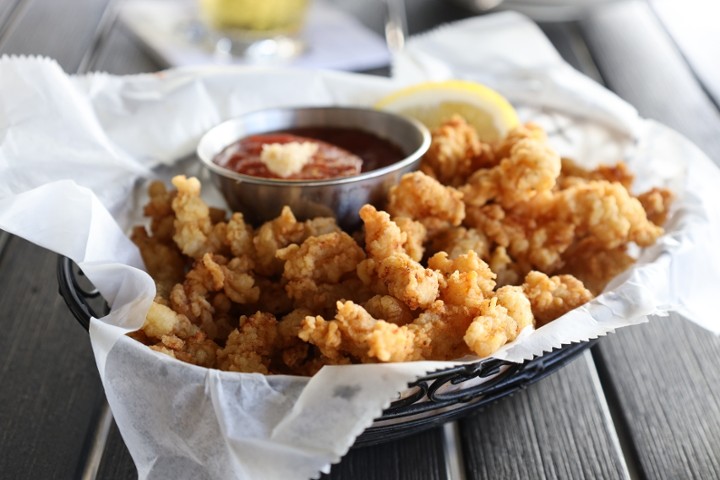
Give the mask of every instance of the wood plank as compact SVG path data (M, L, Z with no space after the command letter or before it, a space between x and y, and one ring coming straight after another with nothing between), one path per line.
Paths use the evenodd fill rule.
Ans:
M0 262L0 308L3 333L0 337L0 391L0 448L4 453L0 457L0 471L4 478L75 478L82 469L88 437L101 407L104 397L86 332L77 324L58 295L55 275L56 255L13 236Z
M6 0L0 3L0 39L13 20L13 16L17 14L21 7L23 0Z
M352 479L375 480L395 479L400 480L438 480L447 478L442 440L443 436L441 427L424 432L396 441L351 450L338 465L333 465L330 475L324 475L322 479L333 480L348 480Z
M611 5L600 10L582 22L582 29L591 53L608 87L637 108L642 116L658 120L682 133L695 143L716 162L720 162L720 144L717 133L720 129L720 114L701 87L683 59L645 2L629 1Z
M5 54L30 55L41 55L53 58L68 72L75 72L81 64L83 58L94 41L96 30L110 0L97 0L90 2L83 0L26 0L0 40L0 51Z
M113 422L106 443L103 456L97 474L96 479L130 480L137 479L138 474L132 459L123 440L115 422Z
M628 453L636 457L641 475L650 478L720 478L720 462L716 451L720 440L720 339L686 321L665 319L623 330L602 340L597 357L603 383L615 402L615 410L633 448ZM606 9L583 21L584 34L603 77L611 88L635 106L642 115L654 118L675 128L693 141L716 161L720 161L720 115L692 74L680 54L644 3L628 2Z
M463 450L468 478L481 479L513 478L592 479L628 478L628 473L621 455L603 397L599 395L598 386L593 382L594 366L588 354L584 354L557 372L524 390L489 407L479 414L460 422Z
M703 0L686 0L682 2L671 0L650 0L650 5L690 66L698 79L713 100L716 106L720 106L720 38L720 30L717 24L720 13L720 4Z
M333 480L357 479L372 480L384 480L390 478L400 480L439 480L447 478L445 470L443 448L441 443L442 433L440 429L418 434L397 442L351 450L338 465L333 465L330 475L322 475L322 479ZM99 468L97 478L111 478L117 480L128 480L137 478L137 473L129 453L115 424L113 424L109 434L103 458Z
M720 460L717 447L720 443L720 340L702 329L681 320L662 319L646 325L621 330L601 346L598 360L602 367L602 376L617 398L625 430L629 433L640 468L647 478L662 479L692 478L699 479L720 478Z

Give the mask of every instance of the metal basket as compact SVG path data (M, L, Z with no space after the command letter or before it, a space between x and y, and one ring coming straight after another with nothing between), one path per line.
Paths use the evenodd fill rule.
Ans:
M563 366L590 346L594 342L584 342L565 346L521 364L493 359L489 359L470 364L454 367L429 374L409 384L404 396L391 404L376 421L357 438L355 447L377 444L396 439L434 427L476 411L541 379ZM57 274L60 294L79 323L87 330L91 317L103 316L109 309L101 295L87 280L72 260L62 256L58 260Z

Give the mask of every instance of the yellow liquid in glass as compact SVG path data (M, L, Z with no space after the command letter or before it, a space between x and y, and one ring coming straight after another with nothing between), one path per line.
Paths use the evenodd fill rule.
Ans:
M202 15L211 27L218 30L227 30L246 31L250 34L275 33L285 33L290 34L297 33L302 25L309 0L199 0Z

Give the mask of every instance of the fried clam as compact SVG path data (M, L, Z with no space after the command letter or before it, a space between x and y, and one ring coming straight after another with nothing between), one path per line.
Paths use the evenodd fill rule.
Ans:
M404 175L390 191L386 211L365 204L359 212L364 229L354 232L342 232L331 217L299 221L287 206L276 218L254 228L239 213L226 214L205 204L198 179L181 176L173 178L174 191L157 182L150 185L145 213L149 218L148 227L137 227L132 235L159 290L142 329L131 335L155 350L193 364L233 371L311 375L327 364L457 359L466 355L489 356L528 328L539 328L590 300L634 261L629 251L652 244L662 233L662 225L670 214L673 194L659 187L635 196L630 191L634 177L624 163L585 169L568 159L560 159L537 124L520 125L495 144L481 143L467 122L455 116L433 132L433 144L419 171Z

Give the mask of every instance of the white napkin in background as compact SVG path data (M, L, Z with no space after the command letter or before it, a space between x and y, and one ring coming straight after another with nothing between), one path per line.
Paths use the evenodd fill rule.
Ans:
M461 23L411 41L395 65L400 81L328 72L219 68L177 69L150 75L120 77L102 74L74 77L65 75L56 64L43 58L0 58L0 227L74 259L113 306L111 315L91 321L90 336L103 384L115 419L142 478L308 478L328 469L407 383L419 375L450 363L438 362L328 367L312 378L219 372L185 364L151 351L122 334L140 326L155 289L150 278L140 270L138 252L124 234L137 220L143 180L152 167L168 175L180 166L175 160L190 154L201 133L221 120L264 106L312 104L369 105L398 86L440 71L466 77L478 76L516 101L523 119L534 118L549 127L562 126L562 135L552 137L560 150L589 165L615 161L620 153L645 184L672 187L679 196L665 236L644 252L637 265L613 283L613 289L587 305L501 349L495 356L519 361L565 343L597 337L618 327L645 321L648 315L680 314L720 333L710 294L720 271L720 258L714 247L720 239L719 170L685 139L663 127L641 119L616 97L565 66L553 51L538 47L547 42L528 20L504 14ZM472 49L476 70L463 47L451 48L458 37L485 46ZM534 48L525 60L519 49L508 49L507 42L517 37Z
M471 18L444 26L412 38L407 43L406 48L393 58L393 77L402 83L413 83L423 80L442 80L450 78L461 78L486 84L518 104L552 108L580 118L589 117L609 128L627 132L635 132L639 119L633 107L565 63L538 26L522 15L512 12L501 13Z

